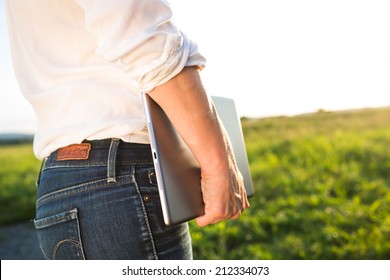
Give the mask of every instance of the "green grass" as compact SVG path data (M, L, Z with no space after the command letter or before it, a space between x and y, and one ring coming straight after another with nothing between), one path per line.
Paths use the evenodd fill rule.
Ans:
M243 127L256 194L250 199L251 208L246 211L239 220L223 222L200 229L194 222L190 223L195 259L390 259L390 108L336 113L321 112L311 115L262 119L243 119ZM35 181L39 168L39 162L33 158L30 145L18 146L0 147L0 223L4 224L18 220L31 219L34 215Z
M36 181L40 166L40 162L34 157L31 144L13 145L0 146L0 224L6 224L20 221L33 219L35 215Z
M378 109L353 112L321 113L290 118L284 117L256 120L246 119L242 121L256 194L251 200L251 208L237 221L228 221L202 229L191 223L192 234L194 242L194 257L200 259L390 259L390 109Z

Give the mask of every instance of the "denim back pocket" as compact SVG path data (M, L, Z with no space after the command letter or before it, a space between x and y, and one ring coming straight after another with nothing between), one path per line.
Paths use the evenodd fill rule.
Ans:
M74 209L67 211L39 219L34 220L34 224L37 231L42 251L46 259L65 259L70 260L81 259L85 259L81 242L77 209Z

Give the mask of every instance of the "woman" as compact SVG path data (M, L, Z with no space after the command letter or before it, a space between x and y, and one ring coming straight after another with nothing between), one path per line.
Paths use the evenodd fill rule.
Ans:
M38 182L36 217L35 224L43 253L46 259L192 259L191 243L187 223L166 228L162 217L141 98L141 94L147 92L162 107L197 159L201 167L203 199L205 203L205 215L195 219L200 227L228 219L238 218L243 210L249 206L242 180L223 129L199 79L198 71L204 67L205 60L199 53L196 45L174 26L169 5L164 0L79 0L47 1L9 0L7 4L8 23L15 70L22 92L32 105L39 120L34 142L34 151L37 157L44 160Z

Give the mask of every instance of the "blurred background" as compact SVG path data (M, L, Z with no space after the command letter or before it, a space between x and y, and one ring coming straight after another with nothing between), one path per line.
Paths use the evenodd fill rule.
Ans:
M227 96L235 99L242 123L256 194L251 200L252 207L237 221L228 221L202 229L191 223L195 259L390 259L390 253L390 119L390 55L389 16L390 2L374 0L368 1L333 0L323 1L294 1L170 0L178 27L198 44L201 51L208 60L207 66L202 72L202 78L209 94ZM33 111L20 93L13 72L5 18L4 0L0 1L0 208L0 258L40 258L28 254L30 246L38 247L30 220L34 218L35 181L39 168L39 162L32 154L31 142L36 123Z

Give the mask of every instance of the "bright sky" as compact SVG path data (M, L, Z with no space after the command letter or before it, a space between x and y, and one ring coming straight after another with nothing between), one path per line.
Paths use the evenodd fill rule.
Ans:
M202 71L202 78L209 94L227 96L235 99L240 115L255 117L282 115L291 115L315 111L319 109L333 110L368 107L390 106L390 0L274 0L270 1L258 0L169 0L174 11L177 25L193 40L197 42L201 51L208 60L207 68ZM35 118L32 110L20 93L13 74L6 32L4 10L4 0L0 0L0 131L32 131L35 124Z

